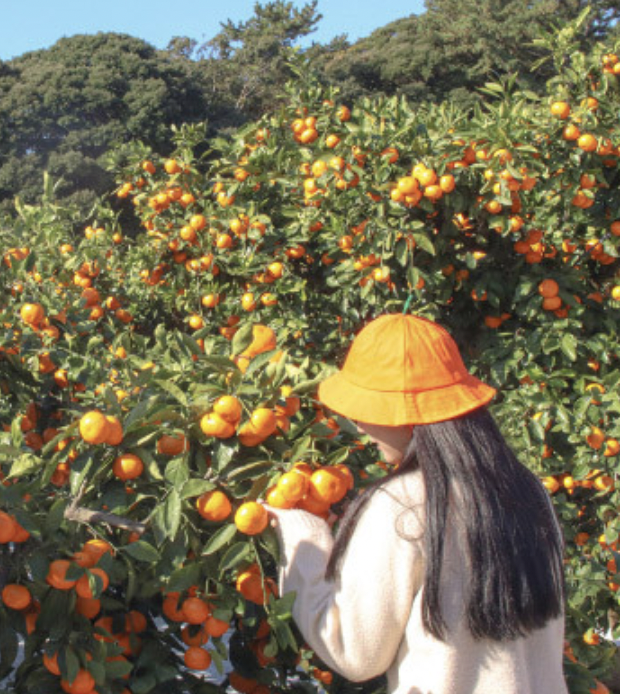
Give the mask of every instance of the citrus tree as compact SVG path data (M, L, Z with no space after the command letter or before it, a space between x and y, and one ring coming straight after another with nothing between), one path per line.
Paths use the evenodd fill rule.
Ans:
M260 501L337 517L349 496L385 471L349 422L322 410L314 399L316 383L341 361L352 336L368 319L389 311L410 311L439 320L456 336L471 370L500 390L492 411L522 460L540 476L552 497L565 534L567 587L566 670L572 692L606 691L599 681L612 667L618 597L618 413L620 285L618 266L620 227L618 96L620 62L613 46L595 46L587 56L575 49L575 25L542 40L557 70L545 97L520 90L512 80L486 86L487 105L466 113L449 104L413 108L403 99L366 99L346 105L301 67L285 107L225 139L206 142L200 126L183 127L173 133L174 154L165 159L138 143L108 157L119 182L111 201L101 201L87 222L54 203L50 182L41 207L18 206L18 218L3 230L1 380L1 573L0 640L2 675L11 675L11 691L119 694L157 692L205 692L229 686L244 694L321 686L336 692L354 687L324 668L302 641L290 619L291 596L277 594L277 544Z

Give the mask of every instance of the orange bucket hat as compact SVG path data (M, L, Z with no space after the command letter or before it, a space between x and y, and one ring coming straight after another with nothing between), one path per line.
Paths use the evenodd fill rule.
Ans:
M318 399L332 410L353 420L373 424L395 426L410 424L426 424L452 419L488 404L497 391L468 373L455 342L444 328L425 318L402 314L388 314L375 319L362 329L353 342L341 371L329 377L319 385Z

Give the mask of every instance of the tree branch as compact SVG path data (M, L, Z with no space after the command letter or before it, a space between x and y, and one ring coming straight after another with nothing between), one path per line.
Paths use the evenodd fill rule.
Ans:
M145 532L147 525L137 521L133 521L109 512L96 511L72 504L65 509L64 518L68 520L85 524L96 523L104 523L108 525L141 534Z

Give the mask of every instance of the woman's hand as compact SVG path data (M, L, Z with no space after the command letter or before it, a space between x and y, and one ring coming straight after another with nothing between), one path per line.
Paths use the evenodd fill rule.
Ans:
M277 528L278 522L278 518L283 514L287 513L289 511L286 509L280 509L273 507L261 500L259 502L267 511L269 515L269 521L272 528Z
M271 527L277 528L278 523L278 519L291 511L297 509L283 509L274 507L269 505L263 501L259 500L259 503L261 503L269 513ZM326 521L331 528L338 519L338 516L330 512L330 513Z

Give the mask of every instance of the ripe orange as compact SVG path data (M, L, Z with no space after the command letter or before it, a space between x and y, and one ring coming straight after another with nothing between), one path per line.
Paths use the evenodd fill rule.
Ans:
M157 451L162 454L173 456L177 455L188 449L186 438L183 434L177 433L179 434L165 434L161 436L157 443Z
M54 653L51 657L47 653L43 653L43 664L46 669L53 674L57 676L61 675L60 669L58 663L58 653Z
M548 476L544 478L543 477L542 482L545 487L550 494L553 494L559 490L561 486L557 479L552 476Z
M614 482L612 477L608 475L600 475L595 479L593 484L594 488L599 491L610 492L614 487Z
M100 538L94 538L85 542L82 548L82 551L95 557L97 562L106 552L114 556L114 549L110 543Z
M230 395L224 395L217 399L213 406L213 411L219 415L223 419L235 425L241 418L242 414L242 407L241 403L237 397Z
M247 292L242 295L241 302L242 307L245 311L252 312L256 307L256 301L253 292Z
M251 694L251 692L255 691L259 685L257 680L245 677L236 672L233 671L229 673L229 682L232 687L241 694Z
M15 610L22 610L27 608L31 604L32 598L31 594L27 587L17 584L7 584L3 589L1 594L3 603L8 607Z
M242 504L237 510L235 514L234 521L237 528L240 532L249 535L257 535L264 531L268 524L269 519L267 510L260 504L254 501L250 501Z
M23 321L28 324L33 326L37 326L41 323L45 316L45 312L43 306L38 303L25 303L20 310L20 315Z
M332 504L342 499L346 493L346 486L344 481L337 471L327 467L324 467L312 473L310 480L310 495L320 502L327 504Z
M253 357L265 352L275 349L277 345L277 339L275 331L267 326L260 324L253 325L252 332L253 338L251 343L241 355L246 356Z
M408 195L418 191L419 187L418 182L413 176L405 176L407 177L400 178L397 183L397 190L403 195Z
M189 317L188 322L189 325L192 330L198 330L204 327L204 322L201 316L197 314L194 314Z
M274 261L268 265L267 270L268 272L273 278L278 279L282 277L284 269L284 265L278 261Z
M580 131L578 127L573 124L569 124L563 129L563 133L562 137L568 141L572 141L577 140L580 136Z
M105 591L109 585L109 578L106 572L102 568L94 567L87 570L87 572L79 578L75 586L76 593L81 597L91 599L96 597L91 590L89 579L89 574L98 577L101 581L101 587L99 592Z
M68 570L71 566L71 562L69 560L61 559L51 561L46 578L47 583L58 590L71 590L76 584L78 579L66 579L65 577Z
M543 310L550 311L555 311L559 309L562 305L562 299L558 296L551 296L543 299L542 306Z
M561 119L565 119L569 116L571 111L570 107L568 103L563 101L558 101L552 103L550 107L551 114L556 117Z
M144 469L144 465L142 461L137 455L130 453L124 453L116 458L113 464L113 474L118 478L122 480L128 480L135 479L141 475Z
M380 154L379 156L386 157L389 163L395 163L399 158L399 150L395 147L386 147Z
M233 509L227 496L222 492L218 490L214 490L205 493L199 497L196 502L196 507L200 515L207 520L214 521L221 521L228 517Z
M538 286L538 291L540 295L544 298L549 298L557 296L559 292L559 285L555 280L551 279L544 279Z
M83 440L88 443L95 444L100 444L106 442L108 435L109 422L104 414L98 410L91 410L83 415L79 422L79 432Z
M277 488L279 492L286 501L292 502L296 502L305 496L309 488L309 478L302 473L295 470L282 474L277 483Z
M436 172L432 169L425 168L414 174L420 184L424 186L429 186L434 185L437 181L437 176Z
M77 613L82 615L88 619L93 619L100 614L101 608L101 600L94 598L88 598L78 597L76 601L76 605L75 609Z
M265 494L265 499L267 503L271 506L275 508L282 508L286 509L295 507L295 503L287 500L283 497L281 492L276 485L267 490Z
M581 149L586 152L594 152L597 148L598 144L597 140L595 136L589 133L584 133L577 138L577 146Z
M207 619L205 622L205 627L208 634L212 637L220 637L229 630L230 625L227 621L221 620L211 615Z
M181 610L186 621L190 624L200 624L206 621L206 620L210 614L210 609L208 604L199 597L191 597L186 598L181 605Z
M169 159L164 162L164 168L167 173L171 175L181 172L182 169L179 163L174 159Z
M445 193L449 193L454 190L456 185L454 176L451 174L445 174L440 177L439 182L439 186L441 190Z
M141 612L137 610L130 610L126 617L125 631L135 633L141 633L145 631L148 624L146 616Z
M259 605L264 605L267 601L269 594L273 592L273 587L269 579L263 579L260 570L255 563L239 574L236 580L236 589L245 599Z
M350 120L351 116L351 110L347 106L343 105L338 108L337 112L337 116L341 122Z
M318 132L314 127L310 127L304 129L299 135L299 141L303 144L309 144L315 141L318 137Z
M586 441L589 446L597 450L601 448L603 444L605 439L605 435L603 431L598 427L592 425L590 433L586 437Z
M210 653L206 650L198 646L190 646L184 654L184 663L189 669L196 670L205 670L209 668L212 660Z
M17 531L17 524L14 518L5 512L0 510L0 544L5 544L13 541Z
M229 438L234 435L236 429L235 425L229 422L216 412L211 412L202 416L200 420L200 427L202 431L206 436L210 436L222 439Z
M195 625L186 625L181 631L181 637L184 643L188 646L200 646L205 645L208 641L210 636L206 629L206 623L197 628Z
M61 680L61 688L68 694L90 694L93 692L95 685L95 681L92 675L86 669L79 669L75 678L71 683L65 680Z
M353 475L348 467L344 463L339 463L333 467L334 471L340 476L344 483L347 491L353 489L355 483Z
M277 426L276 415L270 408L260 407L253 411L250 419L250 423L253 431L259 436L266 438L275 432Z
M122 424L116 416L110 415L106 415L107 424L106 443L110 445L119 445L123 439L123 431Z
M612 457L618 455L620 452L620 443L617 439L611 438L605 442L605 448L603 454L606 457Z
M168 593L164 599L162 605L162 612L170 621L181 622L185 621L185 616L179 604L179 597L178 593Z

